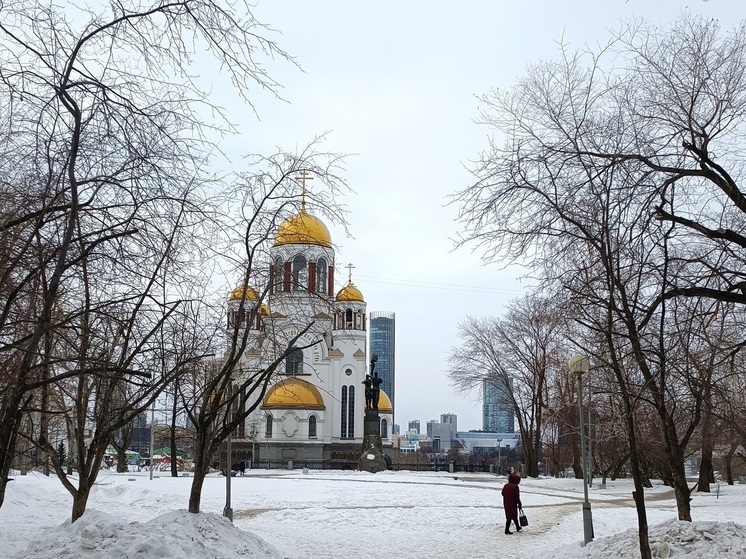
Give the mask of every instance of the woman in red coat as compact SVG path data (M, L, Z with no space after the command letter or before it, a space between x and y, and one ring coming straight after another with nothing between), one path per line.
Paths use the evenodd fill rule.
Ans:
M519 485L521 479L519 475L513 473L509 475L508 482L502 489L503 503L506 519L505 534L512 534L510 527L511 521L515 521L516 530L521 531L518 518L518 508L523 506L521 505Z

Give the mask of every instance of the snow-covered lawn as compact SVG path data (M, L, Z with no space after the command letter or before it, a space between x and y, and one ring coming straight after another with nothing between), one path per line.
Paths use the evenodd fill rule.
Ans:
M639 557L635 511L631 497L631 480L610 481L602 490L596 481L590 492L596 541L582 549L582 482L574 479L523 479L520 492L530 526L519 534L505 535L500 493L506 478L487 474L387 472L252 470L244 476L231 478L234 525L221 516L225 503L225 477L209 476L204 489L200 516L185 512L192 477L167 477L162 473L151 481L147 473L114 474L103 471L90 500L87 514L70 526L70 498L56 479L36 474L17 476L9 485L5 503L0 510L0 557L31 559L93 558L221 558L258 557L272 559L367 558L569 558L573 557L614 558ZM653 557L746 558L746 485L721 485L719 494L693 494L693 523L677 522L672 490L658 483L646 493Z

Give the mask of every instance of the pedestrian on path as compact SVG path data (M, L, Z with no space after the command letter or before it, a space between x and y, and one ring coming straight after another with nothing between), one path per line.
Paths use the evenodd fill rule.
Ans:
M516 531L520 532L521 528L519 524L518 514L518 510L522 505L520 498L520 493L519 484L521 479L518 474L513 473L508 476L508 483L505 484L502 490L503 504L506 518L505 535L513 534L510 530L511 521L515 522Z

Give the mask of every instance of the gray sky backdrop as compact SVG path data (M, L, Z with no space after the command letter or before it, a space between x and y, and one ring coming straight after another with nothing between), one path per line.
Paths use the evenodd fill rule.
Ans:
M348 160L346 177L356 193L346 197L353 238L346 238L342 230L330 227L337 250L337 276L339 283L347 277L346 263L354 263L353 280L364 294L369 309L396 312L396 421L405 431L409 420L437 420L442 413L457 413L459 430L482 429L480 394L455 394L446 377L448 350L458 343L457 324L467 315L500 315L509 300L519 297L530 282L519 280L521 270L482 265L479 255L466 250L452 252L452 240L458 229L456 208L445 206L445 196L473 182L467 168L486 143L489 130L474 123L480 106L477 97L494 87L509 88L530 62L558 57L560 40L574 48L605 41L624 20L641 16L653 23L667 24L687 8L694 13L716 18L727 28L746 18L746 0L514 0L446 1L258 0L254 15L278 31L270 36L296 59L303 71L279 60L267 65L272 76L284 86L285 103L259 91L252 95L259 117L240 104L230 107L232 119L241 123L241 135L225 148L229 154L271 153L275 147L302 147L316 135L330 131L324 146L329 151L357 154Z

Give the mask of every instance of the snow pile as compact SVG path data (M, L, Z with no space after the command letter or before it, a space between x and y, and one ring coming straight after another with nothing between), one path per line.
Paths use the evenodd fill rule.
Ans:
M690 522L671 520L649 527L649 538L652 556L661 559L687 557L691 559L697 558L742 559L746 558L746 527L733 522L699 521ZM585 559L605 559L611 557L622 559L636 559L640 557L638 533L636 529L629 529L621 533L594 541L576 556Z
M89 509L74 525L68 521L55 528L46 532L15 557L26 559L110 558L115 559L155 558L168 559L233 559L244 558L283 559L276 549L254 534L238 529L225 518L214 514L191 514L184 510L164 514L145 523L133 522L124 522L109 514Z

